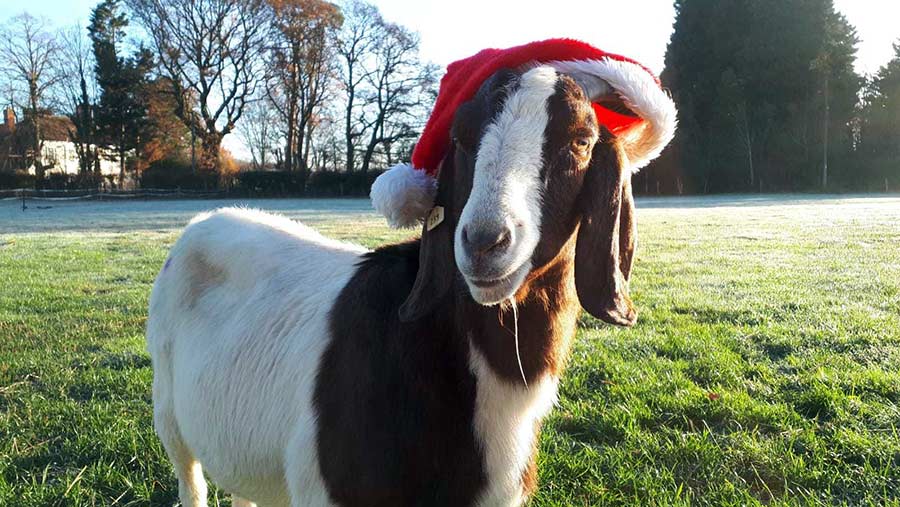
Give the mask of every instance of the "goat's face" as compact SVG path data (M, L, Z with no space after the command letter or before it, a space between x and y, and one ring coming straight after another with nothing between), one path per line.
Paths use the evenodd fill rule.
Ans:
M457 265L474 299L481 304L494 304L512 297L531 271L561 248L561 239L571 236L576 225L574 204L591 157L591 150L599 137L599 129L590 105L577 84L548 67L538 67L504 83L494 98L496 113L485 120L472 114L471 107L480 107L477 103L461 108L456 120L457 133L476 124L480 134L477 144L458 135L458 149L475 152L472 188L455 231L454 252Z
M427 287L442 291L450 282L442 281L429 251L440 243L442 251L452 247L453 265L439 268L453 273L458 270L474 300L483 305L493 305L514 297L531 273L553 261L577 233L575 272L579 298L587 311L611 323L630 325L635 319L626 288L634 242L630 186L614 138L599 126L584 86L546 66L539 66L520 74L503 69L487 80L473 99L458 108L452 130L453 144L441 167L437 204L444 206L447 217L444 231L424 231L420 270L414 290L406 304L407 318L415 314L417 292Z

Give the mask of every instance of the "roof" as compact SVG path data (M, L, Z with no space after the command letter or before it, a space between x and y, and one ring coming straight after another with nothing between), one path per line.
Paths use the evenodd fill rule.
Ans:
M65 116L54 115L46 117L40 118L41 136L43 141L70 141L70 132L75 130L75 126L69 117ZM14 134L21 136L27 135L31 129L31 125L25 121L21 121L17 123ZM11 135L9 128L4 124L0 124L0 141Z

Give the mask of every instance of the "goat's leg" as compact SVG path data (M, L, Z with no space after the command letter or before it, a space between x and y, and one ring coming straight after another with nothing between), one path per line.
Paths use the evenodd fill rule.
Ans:
M200 462L196 460L181 438L173 417L165 417L168 421L162 424L157 424L157 431L174 469L179 484L179 498L183 507L207 507L207 486Z
M169 436L167 432L158 431L164 447L174 469L178 481L179 491L179 498L183 507L207 507L207 486L200 462L196 460L184 444L177 437L173 438Z
M162 378L155 372L153 389L154 407L154 427L173 466L179 485L179 498L183 507L207 507L207 485L202 472L202 466L184 442L175 417L173 404L171 400L169 386L161 382Z
M195 460L184 463L174 464L179 483L179 496L183 507L207 507L207 487L205 479L202 472L201 464Z
M164 444L178 480L179 490L179 498L183 507L207 507L207 485L202 472L202 466L183 445Z

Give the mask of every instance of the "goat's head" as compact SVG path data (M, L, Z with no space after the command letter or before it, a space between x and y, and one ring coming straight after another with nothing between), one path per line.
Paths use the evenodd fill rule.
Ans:
M574 243L576 289L582 305L589 313L612 324L632 325L636 317L627 290L635 241L634 212L628 170L623 163L623 153L614 137L599 124L590 103L608 99L621 102L605 82L584 76L560 74L549 66L539 66L521 73L501 69L483 84L475 97L458 108L452 129L451 148L441 164L436 204L445 208L445 222L432 230L423 229L419 271L413 290L400 311L404 321L422 317L460 277L476 302L488 306L511 299L534 271L544 268Z

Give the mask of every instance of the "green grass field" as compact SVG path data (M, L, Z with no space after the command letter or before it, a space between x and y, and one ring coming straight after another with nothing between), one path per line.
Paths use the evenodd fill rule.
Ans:
M641 313L634 329L614 329L583 315L575 352L562 384L560 404L546 422L540 444L540 490L531 505L900 505L900 197L846 199L737 197L732 199L639 199L639 246L631 292ZM142 338L152 280L178 230L144 217L111 228L90 219L103 213L103 204L91 207L20 211L0 208L0 506L170 505L176 502L176 483L151 425L150 386L152 373ZM350 211L304 215L324 233L373 247L409 235L388 230L370 211ZM210 505L229 505L227 496L218 491ZM278 207L280 201L259 201L254 205Z

